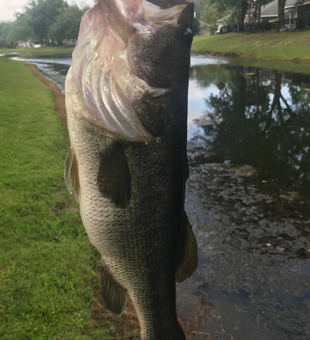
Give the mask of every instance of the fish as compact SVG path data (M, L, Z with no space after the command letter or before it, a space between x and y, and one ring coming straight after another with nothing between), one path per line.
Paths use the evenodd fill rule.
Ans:
M91 244L97 249L101 256L101 289L105 307L116 315L121 315L126 305L127 295L131 299L139 320L141 340L185 340L185 335L178 321L176 307L176 281L181 282L190 277L197 267L197 242L184 208L186 180L188 176L187 145L187 106L191 43L193 38L191 30L194 6L191 0L100 0L82 17L79 35L65 83L65 96L70 146L65 162L64 178L69 191L79 203L81 218Z

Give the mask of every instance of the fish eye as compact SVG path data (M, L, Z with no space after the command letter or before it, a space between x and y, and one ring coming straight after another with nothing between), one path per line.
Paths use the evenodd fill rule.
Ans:
M186 28L183 32L181 36L181 39L183 42L187 47L191 45L193 38L192 30L190 28Z

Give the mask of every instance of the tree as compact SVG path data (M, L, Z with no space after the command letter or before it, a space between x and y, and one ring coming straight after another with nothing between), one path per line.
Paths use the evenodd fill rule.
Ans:
M195 0L195 8L196 18L199 20L203 20L201 16L204 8L205 8L205 6L209 4L209 0Z
M214 4L221 13L225 10L230 10L232 13L232 17L236 17L239 23L243 23L244 22L246 13L249 5L249 1L247 0L209 0L210 4Z
M7 39L8 34L12 28L13 27L13 23L11 22L0 22L0 47L12 47L13 43Z
M198 19L196 18L194 18L192 26L192 32L193 36L199 35L200 29L200 23Z
M258 9L257 22L260 23L261 17L261 12L262 0L258 0Z
M32 1L27 9L26 13L29 12L30 18L29 24L36 33L38 37L41 41L45 40L49 44L49 37L48 33L50 28L56 21L59 14L64 11L68 8L68 4L63 0L39 0L37 1Z
M54 24L50 27L49 34L52 39L57 40L59 45L61 45L63 39L77 39L79 30L80 22L83 15L88 9L87 7L82 10L80 10L77 5L74 5L69 7L64 11L60 13L56 20Z
M284 16L284 12L286 0L278 0L278 18L279 22L278 27L279 30L283 28L284 28L285 24L284 21L285 17Z
M227 15L232 11L228 10L224 10L222 11L220 7L220 9L214 4L207 4L204 8L201 14L201 20L202 20L208 24L210 33L211 32L215 32L217 28L217 21L221 18Z
M29 13L17 13L17 17L15 21L12 24L10 30L7 35L6 38L7 40L13 42L15 46L19 40L28 41L26 40L32 39L36 39L36 35L33 30L29 24L30 18L28 14Z

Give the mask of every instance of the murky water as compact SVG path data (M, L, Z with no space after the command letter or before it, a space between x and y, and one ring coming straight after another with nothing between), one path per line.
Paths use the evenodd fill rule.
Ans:
M187 185L186 209L199 242L199 266L194 276L179 288L179 310L193 326L190 339L214 339L310 339L309 309L310 305L310 217L309 213L310 165L310 84L308 75L286 73L232 65L221 59L212 59L210 64L207 57L204 65L196 63L191 68L189 103L189 132L188 154L191 167L191 175Z
M215 58L193 57L189 85L188 153L191 173L187 186L186 209L199 243L199 266L194 275L182 285L178 285L178 308L183 325L190 339L270 340L289 339L305 340L310 338L310 241L310 211L309 207L310 177L310 76L233 65L225 59ZM47 56L28 59L17 57L13 58L31 63L63 90L66 73L71 63L70 56Z
M216 153L217 161L239 164L249 164L255 167L259 172L261 179L274 182L275 184L301 191L308 196L310 192L310 155L309 151L310 139L310 76L299 74L291 74L274 71L236 66L225 64L194 65L191 70L189 113L189 120L201 126L191 138L195 145L201 146Z

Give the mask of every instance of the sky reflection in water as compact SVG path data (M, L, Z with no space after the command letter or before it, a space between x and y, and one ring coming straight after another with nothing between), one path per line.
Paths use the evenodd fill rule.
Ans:
M249 164L255 167L263 180L273 181L277 185L296 190L308 195L310 187L310 158L309 154L310 140L310 85L309 76L226 64L216 64L212 64L192 66L190 75L189 98L189 145L201 146L210 151L214 152L222 162L230 162L238 164Z

